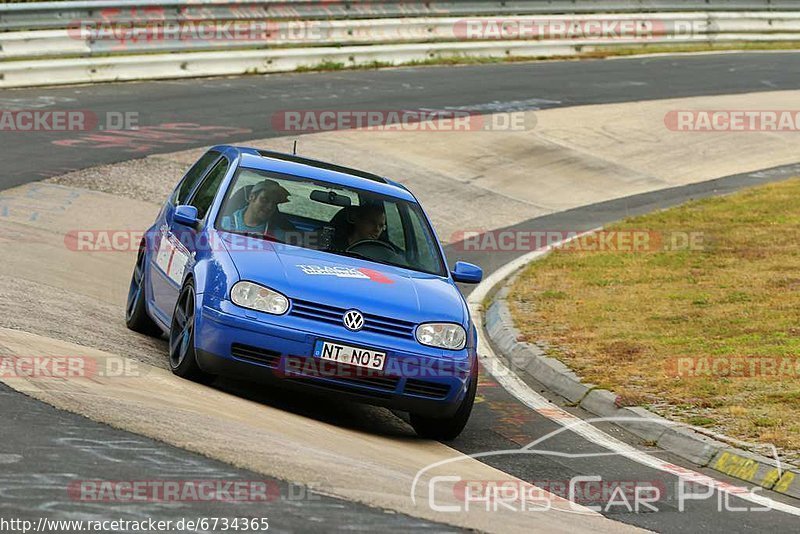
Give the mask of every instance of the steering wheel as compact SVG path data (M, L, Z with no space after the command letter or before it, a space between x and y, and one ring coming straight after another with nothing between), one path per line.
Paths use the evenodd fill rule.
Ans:
M397 262L397 256L402 257L400 249L393 244L385 241L380 240L366 239L354 243L348 246L344 251L353 253L368 259L384 260L385 261L393 260Z

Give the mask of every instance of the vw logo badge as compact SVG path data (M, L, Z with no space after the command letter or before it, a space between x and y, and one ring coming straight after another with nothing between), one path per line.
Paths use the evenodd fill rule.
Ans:
M349 330L354 331L358 331L362 329L364 325L364 318L362 314L357 310L348 310L343 317L343 322L345 327Z

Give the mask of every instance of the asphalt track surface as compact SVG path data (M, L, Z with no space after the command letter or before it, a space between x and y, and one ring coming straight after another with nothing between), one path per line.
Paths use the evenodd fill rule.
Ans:
M40 517L56 519L125 519L136 522L148 518L177 522L183 519L248 517L269 519L271 532L327 532L338 526L357 524L368 532L454 532L458 529L325 496L317 491L259 475L131 433L118 430L57 409L18 393L4 384L0 384L0 403L3 407L3 443L0 450L0 517L28 520L36 523ZM142 502L118 503L78 501L74 497L80 490L75 481L102 480L115 481L209 481L254 483L265 489L268 501L153 503ZM64 488L74 488L72 494Z
M81 133L0 131L3 166L0 189L99 164L121 161L145 155L213 144L288 135L272 129L272 115L285 110L370 110L470 108L478 112L486 112L713 95L796 89L800 80L800 53L752 53L583 61L572 61L354 71L97 85L7 90L0 91L0 110L60 109L90 111L104 124L107 112L138 113L139 134L95 130ZM192 123L178 132L163 128L173 123ZM73 146L53 146L52 140L73 141Z
M775 54L734 54L626 59L609 61L539 63L306 74L0 91L0 109L30 109L39 105L88 110L101 115L108 111L138 111L140 126L153 127L170 123L195 123L190 135L153 139L91 139L97 132L81 134L83 143L72 146L52 146L50 140L76 136L44 132L0 132L4 168L0 189L81 168L219 142L222 134L226 142L287 135L270 129L270 114L287 109L370 109L469 108L484 112L800 88L800 53ZM234 516L230 509L211 510L206 504L183 503L177 510L154 503L134 509L103 506L102 510L63 498L65 479L131 480L166 477L174 465L182 465L171 475L186 478L232 477L249 480L264 478L54 409L0 386L0 397L5 418L0 458L4 463L0 480L0 514L9 517L67 514L73 517L107 516ZM583 458L508 455L486 462L526 481L557 484L577 475L598 475L609 481L650 481L667 490L658 512L635 514L616 506L602 513L614 519L662 532L798 531L798 517L776 512L730 512L717 497L692 503L681 513L675 500L676 479L621 457ZM747 174L615 200L542 217L516 225L516 229L592 228L627 216L798 174L800 167L790 166L766 172ZM487 376L480 387L485 401L477 404L468 428L451 446L466 454L517 449L557 429L557 424L524 407ZM276 530L345 529L358 525L369 530L407 529L416 526L446 531L448 527L332 499L297 502L281 499L267 506ZM329 411L315 415L313 403L264 394L246 384L234 383L219 387L258 401L281 406L323 420L352 424L359 408L349 406L345 415ZM565 431L545 443L551 450L573 454L599 451L599 447ZM490 273L515 255L467 256L448 246L450 262L462 257L480 264ZM694 467L656 450L652 453L682 466ZM66 446L71 440L93 440L93 446ZM738 486L739 482L708 471L711 476ZM604 429L620 439L629 439L613 429ZM748 506L734 497L729 506ZM356 421L357 426L369 428L371 421ZM768 491L762 493L778 500L787 500ZM48 492L61 487L59 499ZM378 421L374 432L386 431Z

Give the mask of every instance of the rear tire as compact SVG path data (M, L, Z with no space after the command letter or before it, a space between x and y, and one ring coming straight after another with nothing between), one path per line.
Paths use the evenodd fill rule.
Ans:
M465 427L469 419L476 395L478 378L477 373L472 379L466 395L458 409L452 416L445 418L434 418L416 414L411 414L410 419L411 425L419 436L425 438L440 441L449 441L458 437Z
M174 374L183 378L204 384L210 384L215 377L201 370L196 359L194 328L195 328L195 309L196 305L194 284L192 279L188 279L181 290L173 314L169 337L169 366Z
M141 244L136 263L131 279L126 308L126 326L130 329L142 334L154 337L159 337L163 334L162 330L148 314L146 307L145 285L146 257L144 244Z

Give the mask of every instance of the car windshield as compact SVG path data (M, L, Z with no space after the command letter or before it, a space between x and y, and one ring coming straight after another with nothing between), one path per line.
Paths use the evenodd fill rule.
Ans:
M389 196L321 181L248 168L239 168L227 192L216 222L217 229L349 257L354 257L445 277L446 270L430 226L418 204Z

